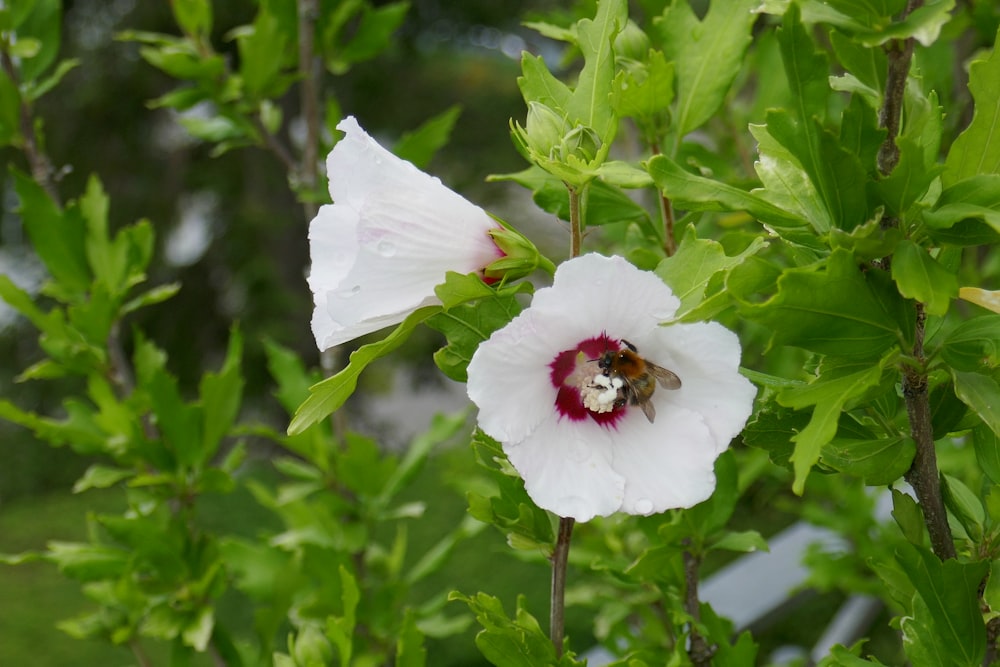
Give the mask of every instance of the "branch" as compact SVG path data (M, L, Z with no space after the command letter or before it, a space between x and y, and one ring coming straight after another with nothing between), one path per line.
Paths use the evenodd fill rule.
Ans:
M550 611L550 635L557 658L561 658L563 650L566 570L571 537L575 521L573 518L561 517L555 547L551 558L552 564L551 596Z
M58 204L60 200L54 184L53 175L55 171L47 155L39 148L34 130L32 109L30 105L22 96L19 107L19 118L20 132L23 138L23 151L28 161L30 170L33 178L45 191L52 200ZM0 48L0 65L15 87L19 88L20 79L15 65L8 52Z
M320 135L319 88L319 71L314 53L314 38L315 24L319 13L317 0L298 0L299 66L301 84L299 89L301 110L306 124L306 135L303 151L300 176L302 184L310 193L316 190L318 182L318 155ZM313 201L302 202L307 221L313 219L317 213L318 207Z
M899 160L899 150L895 140L899 133L906 83L911 63L914 46L913 37L901 41L893 40L886 46L888 61L886 88L882 107L879 112L879 126L887 130L887 135L879 149L877 157L877 168L884 177L892 172ZM923 0L910 0L900 19L905 19L910 13L923 4Z
M685 582L685 596L684 603L685 609L691 618L690 631L690 645L688 651L689 657L694 667L711 667L714 650L700 633L696 626L700 621L700 601L698 595L698 588L700 559L685 548L683 555L683 559Z

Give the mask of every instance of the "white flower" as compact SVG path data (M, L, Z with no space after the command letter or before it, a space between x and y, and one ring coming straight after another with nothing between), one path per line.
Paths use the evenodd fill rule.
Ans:
M468 367L468 394L479 409L479 425L485 433L502 443L505 453L524 480L527 492L539 507L581 521L618 512L643 515L694 505L708 498L715 488L714 461L741 430L750 414L757 389L738 372L741 351L737 336L717 323L669 324L680 302L656 275L638 269L621 258L590 254L566 262L558 267L552 287L537 290L530 307L480 345ZM681 380L679 389L656 388L651 398L656 420L648 419L640 405L631 404L622 374L611 372L600 362L605 354L627 350L630 343L644 359L672 372Z
M440 181L390 153L366 134L353 117L347 117L336 126L347 134L326 158L332 204L321 207L309 230L312 265L309 281L315 304L312 327L318 346L322 350L399 322L419 307L439 303L432 288L443 282L447 270L464 274L480 271L503 255L488 233L502 227L482 210L443 185Z

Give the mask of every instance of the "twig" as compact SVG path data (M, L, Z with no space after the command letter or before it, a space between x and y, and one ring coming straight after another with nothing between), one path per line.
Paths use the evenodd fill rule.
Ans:
M879 149L877 157L877 166L881 174L885 176L892 172L899 160L899 149L895 142L899 132L906 83L912 58L914 46L913 37L905 40L891 42L886 46L888 61L886 88L882 107L879 112L879 125L887 130L887 135ZM900 19L905 19L910 13L923 4L923 0L910 0Z
M697 629L697 625L700 621L700 601L698 595L698 588L700 559L685 548L683 552L683 561L685 580L685 598L684 603L685 609L691 618L690 631L690 644L688 650L688 655L694 667L710 667L714 651Z
M550 617L550 635L557 658L562 657L564 638L564 622L566 571L571 538L575 520L568 517L560 517L557 539L551 559L552 567Z
M314 37L315 23L318 17L318 0L299 0L298 8L299 60L299 72L302 80L299 88L301 109L306 125L306 135L303 151L300 175L301 183L309 193L315 192L318 182L318 155L320 135L320 127L318 69L314 52ZM312 200L303 201L303 208L307 220L313 219L317 213L318 207Z
M24 144L23 151L28 161L30 170L33 178L46 192L53 202L59 203L59 196L54 184L53 177L55 171L48 157L38 146L33 125L33 116L31 106L22 96L19 107L19 125ZM15 87L19 86L20 78L15 65L10 55L6 50L0 49L0 65Z

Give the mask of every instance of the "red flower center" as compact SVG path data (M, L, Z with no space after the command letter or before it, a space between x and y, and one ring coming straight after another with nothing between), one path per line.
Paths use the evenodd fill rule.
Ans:
M550 364L550 381L557 390L555 406L561 418L565 417L573 421L581 421L589 418L603 426L614 426L624 414L625 407L618 407L606 412L597 412L585 407L581 393L581 388L592 381L595 375L601 374L597 361L606 351L620 351L620 341L613 339L603 333L599 336L583 340L574 347L560 352Z

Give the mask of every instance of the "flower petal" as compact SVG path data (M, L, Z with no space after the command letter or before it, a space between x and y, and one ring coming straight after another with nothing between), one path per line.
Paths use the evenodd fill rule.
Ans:
M741 353L738 336L714 321L705 323L679 324L654 329L647 341L648 359L673 371L681 378L682 386L678 391L657 391L657 409L664 403L678 406L702 415L714 439L714 451L719 454L728 447L732 438L741 432L750 414L757 391L753 384L738 372Z
M310 226L310 249L313 262L309 283L314 295L313 331L321 350L404 320L409 313L422 306L437 302L433 288L442 282L447 271L463 273L479 272L502 255L488 232L501 226L482 210L444 186L440 181L390 153L364 132L352 116L337 125L346 134L326 159L333 205L322 207Z
M553 359L551 339L535 323L535 311L529 309L522 313L480 345L469 363L467 390L469 397L479 408L479 426L490 436L502 442L519 442L529 435L541 422L553 415L556 392L549 379L549 365Z
M563 517L571 517L579 521L587 521L596 516L607 516L619 510L624 496L626 481L610 466L613 444L609 431L594 430L592 423L560 420L554 415L541 424L524 440L516 444L504 444L504 450L512 464L519 471L532 471L529 475L522 474L528 494L538 506Z
M666 405L658 410L655 424L650 424L640 410L634 410L619 423L615 438L613 468L627 480L621 511L633 514L646 515L676 508L690 507L708 498L715 489L714 462L720 452L709 429L701 415L675 405Z

